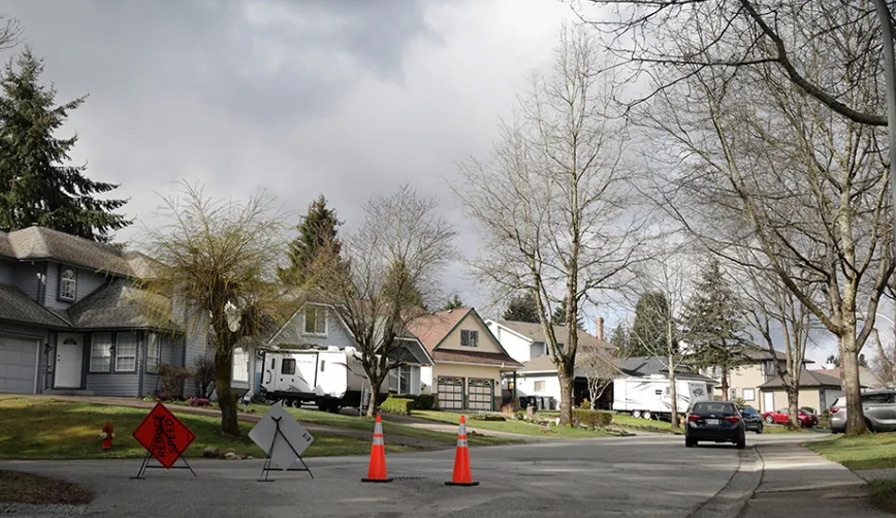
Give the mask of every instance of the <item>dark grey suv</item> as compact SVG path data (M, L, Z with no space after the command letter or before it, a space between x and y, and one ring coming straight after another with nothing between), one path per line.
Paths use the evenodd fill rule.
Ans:
M861 396L863 409L867 427L873 432L896 430L896 389L880 389L863 392ZM834 403L830 409L831 415L831 429L833 433L841 433L845 430L847 410L845 396L840 396Z

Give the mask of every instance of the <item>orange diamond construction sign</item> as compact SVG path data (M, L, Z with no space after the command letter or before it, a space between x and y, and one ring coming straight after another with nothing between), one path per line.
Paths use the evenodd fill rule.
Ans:
M151 411L133 433L133 437L165 468L170 468L183 453L195 438L195 434L191 431L180 421L162 403L158 403Z

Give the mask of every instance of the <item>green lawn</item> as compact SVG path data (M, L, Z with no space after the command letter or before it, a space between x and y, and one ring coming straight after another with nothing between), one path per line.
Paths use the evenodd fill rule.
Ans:
M490 421L476 420L467 415L467 429L472 430L490 430L530 436L552 436L570 438L599 437L613 435L605 431L565 427L551 426L549 432L546 427L536 424L520 421ZM453 424L458 424L461 414L431 410L413 410L411 416L425 419Z
M0 459L78 459L101 458L132 458L144 456L145 450L130 435L148 413L147 409L11 396L0 396ZM170 408L184 424L194 432L196 439L185 453L190 457L201 456L203 448L210 446L223 450L231 449L240 454L263 458L263 452L246 436L254 424L241 422L241 439L222 437L219 418L194 415L180 412L176 406ZM303 456L362 455L370 452L370 441L316 433L314 442ZM116 431L112 450L101 451L99 434L105 420L110 420ZM387 444L387 451L393 452L408 451L412 448Z
M625 429L642 430L654 432L661 432L679 434L684 434L684 427L673 428L670 422L637 418L627 414L614 414L612 423Z
M369 432L372 436L376 419L342 414L334 414L316 410L289 407L285 409L300 422L324 425ZM411 426L390 422L384 420L383 425L384 434L387 445L392 435L418 438L450 446L455 445L457 440L457 434L427 430ZM510 438L488 436L490 437L469 437L470 446L507 444L521 442ZM257 414L264 415L268 410L269 406L252 404L249 408L255 410Z
M879 480L873 481L869 484L871 492L871 501L873 505L882 510L891 513L896 514L896 479L890 479L888 480Z
M851 469L858 470L896 467L896 433L878 433L851 437L841 436L829 439L809 442L806 446L829 459L838 462Z
M801 428L793 430L789 430L785 425L780 425L776 424L772 425L766 424L763 427L763 433L774 434L811 433L809 429Z

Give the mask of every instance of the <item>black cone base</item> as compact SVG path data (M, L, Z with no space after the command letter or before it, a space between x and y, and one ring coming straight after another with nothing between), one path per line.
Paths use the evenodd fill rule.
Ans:
M467 483L461 482L454 482L448 481L450 482L445 482L445 485L452 486L478 486L480 482L471 482Z
M385 483L392 482L393 478L389 477L391 478L381 479L376 479L362 478L361 481L364 482L381 483Z

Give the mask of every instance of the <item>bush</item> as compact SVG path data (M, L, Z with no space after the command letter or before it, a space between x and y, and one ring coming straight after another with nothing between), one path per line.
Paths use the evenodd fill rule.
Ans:
M613 416L612 413L604 411L576 409L573 412L575 418L577 418L582 425L593 428L605 427L611 424Z
M588 399L584 399L580 405L579 408L585 410L591 409L591 403Z
M170 398L175 399L180 399L183 395L183 381L191 376L192 372L188 369L171 365L166 363L159 364L159 382L162 386L156 392L159 399L165 400Z
M386 400L379 406L379 410L383 413L406 415L410 415L411 411L415 408L415 401L412 399L395 397L391 395L386 398Z
M201 358L196 362L196 366L191 375L197 397L206 399L210 398L215 387L215 378L216 368L214 359L206 356Z
M507 419L512 419L520 407L518 398L513 398L510 402L502 406L501 411L502 415Z
M190 406L197 407L206 407L210 406L210 402L208 398L198 397L190 397L187 402Z
M431 410L434 406L434 396L430 394L421 394L416 397L416 409L423 410Z

